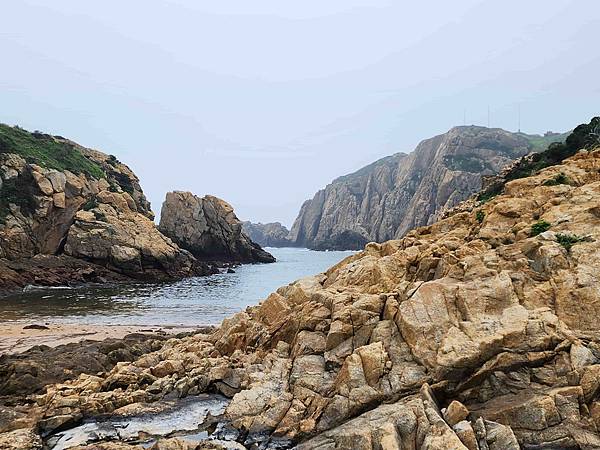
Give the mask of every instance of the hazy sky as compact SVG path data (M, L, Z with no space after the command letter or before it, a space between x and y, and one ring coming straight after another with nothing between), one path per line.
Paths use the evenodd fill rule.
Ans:
M190 190L199 195L214 194L231 202L242 220L292 222L303 200L335 178L391 153L410 150L421 140L463 123L463 110L469 123L487 125L487 107L491 109L491 125L516 130L518 108L521 104L523 132L563 131L600 113L600 0L411 1L373 0L169 0L89 0L21 0L3 2L0 32L0 121L59 134L114 155L134 169L157 213L167 190Z

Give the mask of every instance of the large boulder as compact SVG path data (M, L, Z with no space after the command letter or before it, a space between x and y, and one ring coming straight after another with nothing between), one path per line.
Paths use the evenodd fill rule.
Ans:
M241 221L236 216L231 205L216 197L208 195L201 198L189 192L176 191L167 193L165 201L162 207L159 228L162 233L169 237L180 246L190 251L195 257L205 260L247 263L261 262L265 263L274 262L275 258L251 240L243 230Z
M78 211L69 230L63 252L67 255L110 267L114 270L141 279L158 279L168 277L180 278L194 274L201 275L210 273L207 266L199 262L188 252L180 248L167 237L160 233L152 220L132 209L133 204L128 193L102 191L97 194L98 204L91 209Z

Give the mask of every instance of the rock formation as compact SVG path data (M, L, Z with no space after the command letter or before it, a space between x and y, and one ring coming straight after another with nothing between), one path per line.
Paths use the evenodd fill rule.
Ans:
M422 141L410 155L401 153L382 159L352 174L340 177L303 204L289 236L297 245L319 250L330 249L360 249L369 241L380 242L401 237L414 227L433 223L443 211L456 205L480 189L482 176L494 174L511 161L537 149L532 142L534 136L475 126L462 126L451 129L447 133ZM561 139L562 134L544 137L536 136L537 140Z
M247 263L259 262L266 263L274 262L275 258L251 240L243 230L241 221L236 216L231 205L216 197L208 195L201 198L196 196L189 192L168 192L162 207L159 228L162 233L169 237L180 246L188 250L197 258L203 260L214 260Z
M226 320L216 332L167 341L161 348L132 362L119 363L107 373L84 373L61 384L51 385L32 403L19 404L15 399L6 409L0 442L17 435L31 439L103 414L123 414L141 403L216 391L231 399L220 425L211 431L213 437L239 442L234 448L365 449L493 450L530 449L600 449L600 267L600 150L585 151L529 177L507 182L500 194L485 202L470 202L445 219L407 233L402 239L370 244L363 251L345 259L324 273L280 288L261 303ZM155 449L188 448L178 438L155 442ZM125 443L95 443L85 448L130 448ZM36 374L15 371L13 381ZM204 448L223 448L206 441Z
M97 151L85 148L63 138L0 125L0 274L6 275L0 282L0 289L22 285L30 281L32 270L39 266L37 260L43 259L46 266L55 269L54 273L59 279L58 268L64 267L64 278L55 280L58 284L72 281L80 277L66 271L72 264L69 256L87 264L81 263L77 270L83 270L102 279L106 270L132 277L150 279L208 273L206 265L198 263L189 252L181 249L158 231L153 222L153 214L136 177L130 169L115 158ZM36 280L41 284L54 284L50 278L42 275ZM94 276L88 276L87 281L93 280ZM31 260L42 255L46 257Z
M289 230L279 222L269 223L253 223L249 221L242 222L244 232L249 236L251 240L263 247L291 247L295 246L295 243L289 239Z

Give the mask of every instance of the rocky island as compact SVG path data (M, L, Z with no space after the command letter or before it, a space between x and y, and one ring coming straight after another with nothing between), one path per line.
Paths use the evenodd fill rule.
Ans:
M401 239L368 244L363 251L347 258L325 272L281 287L262 302L224 321L218 329L153 343L150 348L130 343L103 360L102 368L52 374L36 361L53 352L59 362L62 352L45 348L0 359L0 389L4 402L0 417L0 448L37 449L50 442L85 450L266 448L331 449L423 449L437 450L592 449L600 447L600 339L598 335L600 283L600 117L576 129L563 144L554 145L537 157L523 159L495 180L492 188L446 212L445 218L407 232ZM199 429L124 437L123 422L135 423L140 412L159 415L166 401L199 396L202 392L213 396L203 415Z
M28 285L52 286L125 281L129 280L160 281L214 273L220 257L229 261L231 254L210 253L200 260L158 230L154 222L154 215L135 174L115 157L80 145L65 138L0 124L0 293L20 289ZM240 262L270 260L266 253L238 231L241 227L232 222L233 212L225 202L215 200L210 221L220 227L209 228L206 235L210 245L225 249L233 245L240 250ZM229 226L230 235L224 235L221 226Z

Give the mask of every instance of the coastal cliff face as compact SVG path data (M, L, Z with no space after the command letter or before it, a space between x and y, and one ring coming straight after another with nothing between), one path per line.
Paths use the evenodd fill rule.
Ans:
M279 222L269 223L253 223L246 220L243 224L243 231L249 236L251 240L263 247L292 247L296 245L289 237L289 230Z
M162 207L159 228L162 233L169 237L180 246L190 251L195 257L205 260L214 260L245 263L261 262L266 263L275 262L275 258L250 239L243 229L241 221L237 218L231 205L216 197L208 195L201 198L196 196L189 192L168 192Z
M17 287L27 284L57 284L73 282L98 281L108 278L117 278L121 275L138 278L167 278L206 273L208 269L160 233L154 225L152 211L135 175L129 168L114 157L81 146L66 139L36 132L30 133L19 128L0 125L0 272L3 276L0 288Z
M121 362L106 374L84 374L60 384L50 385L28 410L4 428L7 433L45 433L103 414L125 414L145 402L215 391L231 399L212 437L237 441L236 448L365 449L383 448L497 450L528 448L599 449L600 443L600 305L600 150L582 151L561 163L524 178L507 181L498 195L483 202L470 201L444 219L406 233L402 239L370 244L363 251L347 258L324 273L283 286L258 305L227 319L216 332L169 340L162 348L131 363ZM18 385L26 370L3 369L5 386ZM188 448L177 437L156 442L155 449ZM125 443L95 443L85 448L129 448Z
M422 141L410 155L400 153L380 160L352 174L338 178L303 204L289 236L297 245L319 250L332 249L360 249L368 242L378 242L401 237L414 227L433 223L443 213L482 188L482 177L495 174L508 163L534 150L531 137L502 130L474 126L454 127L445 134Z

